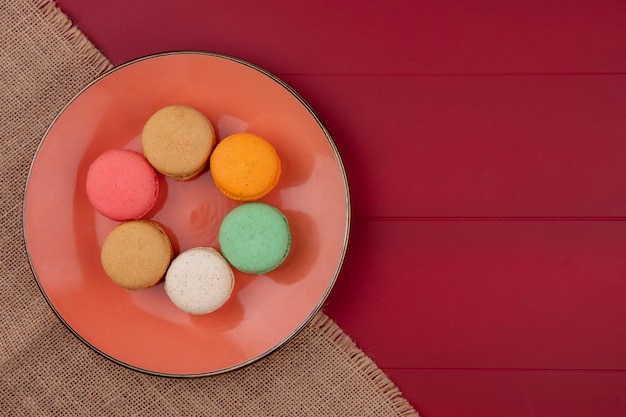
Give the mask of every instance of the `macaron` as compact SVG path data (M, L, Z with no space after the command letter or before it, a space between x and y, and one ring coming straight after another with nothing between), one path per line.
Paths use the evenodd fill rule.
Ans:
M144 155L156 170L170 178L177 180L187 180L197 175L205 168L216 141L215 131L211 122L204 114L192 107L181 105L171 105L160 109L149 118L142 129L142 145Z
M273 206L262 202L253 202L243 204L230 211L222 220L218 234L218 242L223 255L233 267L242 272L253 274L263 274L273 270L283 263L289 252L291 244L291 234L287 218L280 210Z
M210 158L210 171L217 188L225 195L234 200L246 202L258 200L266 195L276 186L281 174L281 161L273 145L263 137L252 133L237 133L227 137L218 143Z
M166 293L175 306L188 313L196 315L201 315L213 312L223 306L230 297L234 286L234 274L229 264L218 251L210 247L195 247L180 253L172 262L166 274L164 287Z
M164 276L169 266L173 256L173 252L171 242L167 234L159 224L151 220L142 219L124 222L115 227L105 238L101 251L101 263L104 270L113 282L129 290L137 290L150 287L158 283Z
M156 172L144 156L137 152L125 149L112 149L102 153L90 164L86 178L86 193L91 204L100 214L117 221L122 221L142 218L151 210L157 201L159 190L159 183Z

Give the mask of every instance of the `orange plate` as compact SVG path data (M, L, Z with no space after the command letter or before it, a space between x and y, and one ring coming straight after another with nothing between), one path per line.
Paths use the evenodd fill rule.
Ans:
M254 65L231 57L209 53L183 52L162 54L139 59L119 67L94 81L71 101L53 122L38 150L29 174L24 207L24 231L30 262L41 290L53 310L75 335L109 359L139 371L168 376L199 376L219 373L241 367L271 353L292 338L322 306L337 277L346 251L350 220L349 193L341 159L328 132L308 104L285 83ZM283 171L277 187L261 200L280 208L289 219L293 240L290 255L280 267L266 275L250 275L235 271L236 284L232 297L218 312L194 317L179 310L167 299L162 283L150 289L132 292L115 285L104 273L99 258L101 245L108 232L118 224L94 211L85 194L85 176L90 163L107 148L126 148L141 151L140 132L149 115L169 104L187 104L208 115L221 139L235 132L249 131L262 135L274 145L281 158ZM177 253L195 246L217 246L217 234L222 217L239 203L227 199L215 187L208 171L189 181L179 182L161 177L161 192L156 207L146 216L164 225Z

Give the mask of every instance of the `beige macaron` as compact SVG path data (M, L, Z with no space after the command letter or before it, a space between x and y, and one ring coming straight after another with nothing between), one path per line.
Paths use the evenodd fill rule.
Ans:
M173 253L171 242L167 234L159 224L151 220L142 219L124 222L115 227L106 237L101 250L101 263L105 272L116 284L131 290L137 290L147 288L156 284L163 278L172 259Z
M211 122L204 114L192 107L181 105L172 105L160 109L150 117L143 127L142 136L143 154L155 169L166 176L178 180L187 180L197 175L205 168L216 141L215 131Z
M234 287L234 273L226 259L216 250L210 247L195 247L180 253L172 262L165 276L165 292L173 303L180 309L193 315L203 315L214 311L223 306L230 297Z

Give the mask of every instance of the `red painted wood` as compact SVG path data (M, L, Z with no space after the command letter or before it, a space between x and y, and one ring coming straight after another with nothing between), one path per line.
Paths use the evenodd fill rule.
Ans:
M626 222L599 221L385 221L365 219L354 221L351 242L342 273L326 308L329 315L385 368L626 369L624 312L626 264Z
M192 0L164 1L137 0L133 1L111 0L84 5L77 0L59 0L58 4L70 15L114 63L118 64L142 55L166 50L195 49L234 54L263 66L276 73L422 73L431 74L505 73L626 72L626 56L620 52L626 49L626 4L618 0L538 1L525 2L489 0L467 2L462 0L397 0L356 4L351 1L294 2L289 0L268 0L260 4L245 1L209 2Z
M528 370L500 371L468 370L453 370L391 369L386 372L404 390L420 412L420 417L450 417L469 416L492 417L535 417L580 416L623 417L626 406L626 374L622 372L607 372Z
M333 134L342 155L350 181L355 219L345 266L325 310L387 372L423 416L626 416L625 289L626 263L626 85L626 3L617 0L595 1L398 0L370 3L326 0L314 3L272 0L262 2L146 1L83 2L76 0L57 0L59 4L115 65L154 52L195 48L245 58L284 78L314 106Z
M283 77L314 106L330 130L343 156L349 177L356 216L437 217L475 216L626 216L626 75L602 76L502 76L321 77L302 75Z

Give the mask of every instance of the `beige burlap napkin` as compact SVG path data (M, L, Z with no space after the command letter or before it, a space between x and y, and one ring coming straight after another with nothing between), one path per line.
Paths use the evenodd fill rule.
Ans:
M2 256L0 265L0 414L10 416L118 415L165 416L406 416L418 415L386 375L351 341L333 321L321 313L292 341L272 355L245 368L218 376L192 379L176 379L153 376L133 371L116 364L93 351L70 333L51 311L39 290L29 266L22 231L22 200L30 163L43 134L57 113L75 93L112 66L107 60L51 1L1 0L0 5L0 139L2 143L0 182L3 197L0 203Z

